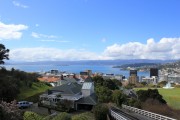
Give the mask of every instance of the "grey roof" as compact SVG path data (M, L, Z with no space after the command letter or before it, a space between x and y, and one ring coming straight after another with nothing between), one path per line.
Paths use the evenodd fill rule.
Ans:
M65 77L63 79L59 81L62 85L65 84L70 83L74 83L78 82L78 79Z
M64 84L60 86L55 87L50 90L53 92L61 92L62 96L63 94L67 94L71 95L76 94L80 92L81 92L82 85L75 83L68 83Z
M74 83L78 81L78 79L66 77L64 77L63 80L65 80L69 82L73 82Z
M70 82L68 81L63 79L59 81L60 83L60 85L66 84Z
M97 97L95 93L91 94L90 96L84 97L77 101L75 102L78 104L82 104L95 105L97 104Z
M89 76L83 81L86 82L93 82L92 78Z

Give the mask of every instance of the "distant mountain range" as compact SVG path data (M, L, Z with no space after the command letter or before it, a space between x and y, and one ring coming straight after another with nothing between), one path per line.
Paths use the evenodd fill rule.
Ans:
M158 64L169 63L175 62L178 60L157 60L141 59L133 59L129 60L130 59L126 60L88 60L72 61L45 61L29 62L20 62L10 61L6 61L5 65L61 65L59 66L64 65L121 65L126 64L141 63L154 63Z

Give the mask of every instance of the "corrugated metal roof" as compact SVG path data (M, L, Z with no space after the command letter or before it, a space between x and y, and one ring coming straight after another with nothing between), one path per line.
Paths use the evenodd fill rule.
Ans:
M86 83L83 83L82 89L91 89L92 85L92 83L88 82L89 83L84 82Z

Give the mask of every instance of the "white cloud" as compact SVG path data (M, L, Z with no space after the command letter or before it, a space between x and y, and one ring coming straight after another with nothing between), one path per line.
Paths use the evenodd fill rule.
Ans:
M119 45L121 44L115 44L107 47L102 55L108 57L112 59L180 59L180 38L162 38L159 42L155 42L154 39L150 38L152 39L148 39L146 44L143 44L139 42L130 42L125 44Z
M20 39L22 36L22 32L20 31L25 30L29 27L28 26L21 24L16 25L14 24L5 24L1 22L0 23L0 38L1 40L6 39Z
M79 51L74 49L64 50L53 48L35 47L37 48L24 48L14 49L10 51L10 59L12 60L19 61L17 60L28 61L46 61L50 60L54 61L61 60L92 60L99 59L96 54L91 52L85 51Z
M38 47L34 48L24 48L14 49L10 51L10 59L12 60L33 61L43 61L54 60L52 61L61 60L103 60L124 59L180 59L180 38L163 38L159 41L155 43L155 40L151 38L150 40L149 38L145 44L138 42L131 42L124 44L116 44L109 46L105 49L103 53L97 54L98 53L88 51L84 49L77 49L79 50L74 49L62 50L63 49L51 48Z
M22 4L21 3L17 1L13 1L13 5L18 7L25 8L29 8L29 6Z
M57 36L51 35L40 34L38 33L32 32L31 36L35 38L49 38L47 39L57 38Z

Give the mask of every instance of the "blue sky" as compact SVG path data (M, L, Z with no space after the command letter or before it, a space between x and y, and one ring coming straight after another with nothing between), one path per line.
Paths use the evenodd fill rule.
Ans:
M90 60L137 59L180 59L180 30L179 32L180 24L180 0L52 0L0 0L0 42L10 49L10 59L16 61L20 60L25 61L63 60Z

